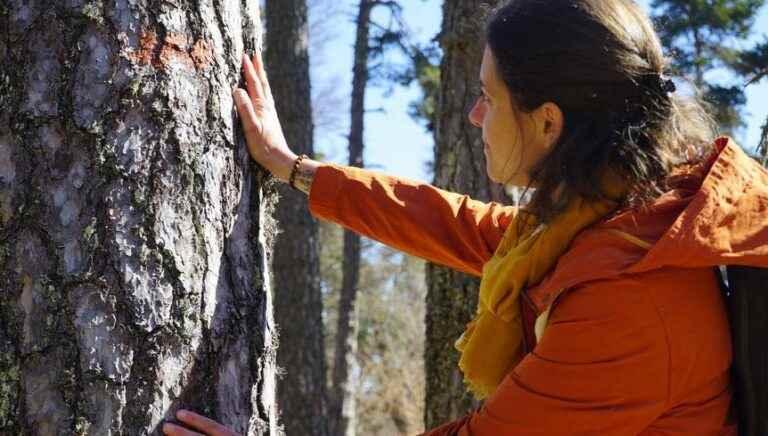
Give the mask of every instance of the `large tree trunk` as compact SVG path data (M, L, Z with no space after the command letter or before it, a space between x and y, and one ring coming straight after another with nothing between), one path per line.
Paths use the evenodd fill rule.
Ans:
M233 109L231 87L240 81L240 59L244 50L252 52L260 42L259 6L257 0L159 2L144 0L43 2L39 1L5 1L0 8L0 104L0 293L0 433L40 435L159 435L160 424L182 406L202 412L245 434L278 434L275 392L275 341L268 270L274 224L269 217L275 195L248 157Z
M483 22L479 15L482 7L499 3L492 0L445 0L443 8L443 23L439 41L444 54L441 64L441 78L436 117L435 140L435 185L447 190L468 194L479 200L507 201L499 185L492 185L487 176L480 129L469 124L467 114L478 94L479 86L479 72L483 51L482 38ZM431 428L464 415L478 405L464 387L462 374L458 368L459 353L454 349L454 343L472 317L476 309L479 282L476 278L433 264L428 264L426 270L427 287L425 364L426 372L426 384L425 427Z
M338 307L338 322L332 381L333 385L332 434L342 436L354 436L356 428L355 396L357 369L356 355L357 349L358 311L356 300L359 282L360 259L361 255L359 235L348 230L344 232L343 258L343 276ZM370 17L375 0L360 0L356 26L356 39L354 49L353 77L351 111L351 123L349 139L349 165L363 167L365 95L369 74L368 68Z
M280 335L280 347L278 351L278 364L286 374L278 384L278 398L282 423L288 435L325 436L329 435L326 393L326 375L318 251L318 238L317 223L310 214L306 195L295 191L287 185L281 185L279 191L281 199L277 207L277 217L281 230L276 239L273 263L275 294L275 318ZM296 153L314 156L308 45L308 16L306 0L267 0L266 5L266 66L277 110L287 141Z

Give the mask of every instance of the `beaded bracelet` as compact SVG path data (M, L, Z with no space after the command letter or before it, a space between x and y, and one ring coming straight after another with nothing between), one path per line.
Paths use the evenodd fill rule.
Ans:
M294 185L296 174L300 165L301 161L305 158L308 158L308 156L304 154L300 154L296 159L293 167L289 177L289 185L294 189L298 190L298 188Z

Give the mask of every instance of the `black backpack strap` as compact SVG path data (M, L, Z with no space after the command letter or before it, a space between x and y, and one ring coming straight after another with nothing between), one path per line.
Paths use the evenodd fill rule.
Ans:
M727 266L727 277L723 282L727 288L725 292L729 313L733 343L733 369L735 402L739 425L739 436L759 436L768 435L768 269L742 266Z

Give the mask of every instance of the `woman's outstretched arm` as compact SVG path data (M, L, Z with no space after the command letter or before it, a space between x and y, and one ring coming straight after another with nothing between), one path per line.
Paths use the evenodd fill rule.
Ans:
M415 256L471 274L480 276L484 264L493 254L515 212L515 208L494 203L487 203L474 200L468 196L445 191L426 183L354 167L326 164L317 168L311 189L309 207L314 216L337 223L358 233Z
M315 216L337 223L360 234L424 259L475 275L481 275L483 265L492 255L515 212L515 208L473 200L467 196L445 191L428 184L353 167L320 163L310 159L303 159L293 182L296 187L310 196L310 209ZM234 89L234 96L245 134L251 156L280 180L287 182L297 157L287 145L277 116L268 81L259 54L252 61L245 56L242 63L248 90Z

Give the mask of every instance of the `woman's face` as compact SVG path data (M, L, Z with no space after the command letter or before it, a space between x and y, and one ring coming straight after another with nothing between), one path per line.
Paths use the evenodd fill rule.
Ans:
M480 75L482 86L482 93L478 98L469 114L469 120L474 126L482 128L482 135L488 176L494 182L519 186L526 186L530 183L529 175L531 168L546 155L559 136L562 125L562 115L557 105L547 102L529 114L513 108L513 103L508 89L498 74L495 61L490 49L486 46L482 60Z

